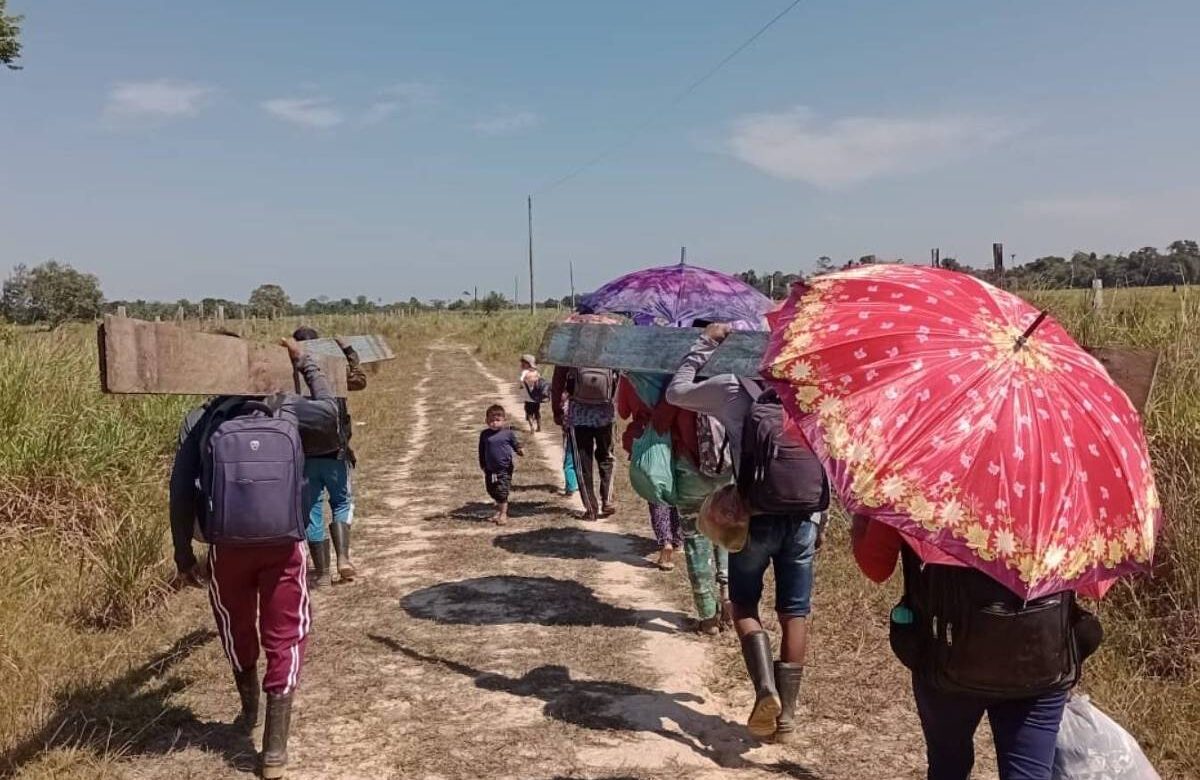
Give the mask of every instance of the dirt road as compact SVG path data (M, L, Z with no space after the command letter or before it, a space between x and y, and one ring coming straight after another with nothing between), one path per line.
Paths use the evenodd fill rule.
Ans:
M878 654L836 658L819 652L801 709L802 737L796 746L759 745L742 727L749 694L732 636L706 641L686 631L689 605L684 572L664 573L654 568L644 504L626 490L619 516L597 524L575 520L566 499L559 498L561 450L557 429L534 436L516 475L510 526L495 528L476 464L476 442L486 405L500 400L521 420L512 378L497 376L460 346L435 344L408 351L354 403L362 452L355 550L363 576L353 583L314 591L315 629L292 723L292 778L761 778L903 778L919 776L922 747L907 694L897 674L867 679L876 689L861 693L858 664L877 664ZM236 698L199 594L179 598L175 637L163 658L97 699L94 717L140 696L148 726L111 766L114 778L238 778L252 776L254 744L227 725L235 713ZM72 776L66 754L59 764L31 762L26 777ZM859 639L879 645L877 625ZM866 702L847 711L846 700Z

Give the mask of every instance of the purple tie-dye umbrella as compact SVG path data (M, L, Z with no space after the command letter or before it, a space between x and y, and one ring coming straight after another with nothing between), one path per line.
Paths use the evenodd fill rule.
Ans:
M606 284L580 301L578 311L592 313L609 312L628 316L638 325L656 325L676 327L692 327L696 321L728 322L741 330L765 330L765 315L774 308L773 301L734 276L682 263L632 272Z

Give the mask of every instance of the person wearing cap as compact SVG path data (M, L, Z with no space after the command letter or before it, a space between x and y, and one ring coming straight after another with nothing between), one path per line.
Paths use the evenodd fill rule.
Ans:
M536 359L531 353L520 356L521 367L520 382L526 420L529 427L530 433L541 432L541 406L549 396L549 390L548 383L541 376L537 366Z

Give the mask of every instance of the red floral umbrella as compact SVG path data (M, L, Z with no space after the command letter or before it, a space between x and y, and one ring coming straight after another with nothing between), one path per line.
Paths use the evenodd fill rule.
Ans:
M825 463L831 482L848 511L878 519L983 571L1026 598L1098 584L1146 566L1151 559L1161 511L1139 415L1099 362L1078 346L1060 325L1021 299L963 273L918 267L871 265L828 274L796 287L784 308L772 315L772 336L762 371L779 389L795 419Z

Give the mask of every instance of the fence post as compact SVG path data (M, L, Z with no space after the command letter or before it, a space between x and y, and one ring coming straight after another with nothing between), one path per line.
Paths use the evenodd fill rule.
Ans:
M1103 307L1103 283L1101 279L1097 278L1092 280L1092 289L1093 293L1091 305L1094 311L1100 311Z
M123 318L127 317L127 313L126 308L123 304L117 307L116 316Z
M215 315L217 322L223 323L225 319L225 312L223 304L218 304L216 308L216 313Z

